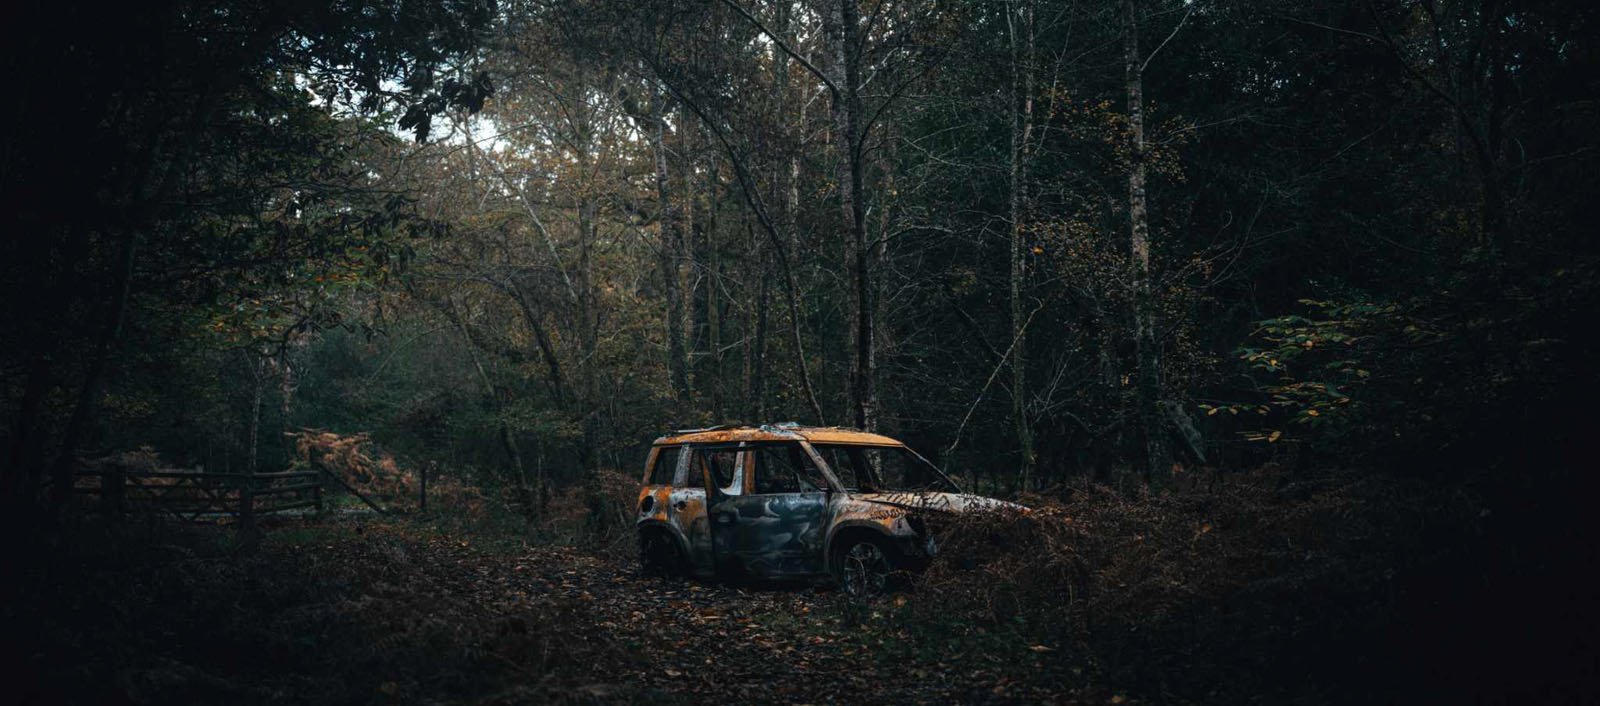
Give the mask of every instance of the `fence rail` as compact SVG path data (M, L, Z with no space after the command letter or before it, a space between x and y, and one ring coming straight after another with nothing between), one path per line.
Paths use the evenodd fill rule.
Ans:
M74 493L95 498L94 508L107 513L117 514L143 510L167 513L189 522L208 521L230 518L252 521L257 517L310 508L320 514L323 509L323 485L318 471L294 471L254 474L205 472L198 469L133 469L122 467L107 467L77 473L74 482Z

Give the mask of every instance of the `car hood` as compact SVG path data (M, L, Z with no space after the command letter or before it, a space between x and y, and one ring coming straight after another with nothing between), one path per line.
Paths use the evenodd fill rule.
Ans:
M852 494L852 498L862 501L916 510L926 510L962 514L999 511L1026 512L1028 508L1021 505L987 497L961 493L933 492L905 492L868 493Z

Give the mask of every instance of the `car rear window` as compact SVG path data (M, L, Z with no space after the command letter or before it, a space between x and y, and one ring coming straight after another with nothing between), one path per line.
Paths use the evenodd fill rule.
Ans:
M647 484L658 485L669 485L673 483L682 447L658 447L652 466L647 476Z

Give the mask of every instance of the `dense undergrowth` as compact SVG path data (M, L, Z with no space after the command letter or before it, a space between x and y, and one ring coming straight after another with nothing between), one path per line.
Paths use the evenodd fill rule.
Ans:
M1097 682L1117 685L1158 701L1228 703L1508 702L1582 703L1595 682L1594 649L1582 635L1595 625L1590 590L1570 590L1586 559L1579 545L1566 560L1549 560L1534 543L1563 539L1549 534L1524 542L1506 532L1502 498L1485 498L1483 488L1356 473L1294 474L1269 466L1244 474L1191 476L1179 492L1132 498L1099 485L1074 489L1064 499L1035 497L1030 515L969 520L949 535L940 558L920 581L913 620L959 633L975 625L1006 626L1061 653Z

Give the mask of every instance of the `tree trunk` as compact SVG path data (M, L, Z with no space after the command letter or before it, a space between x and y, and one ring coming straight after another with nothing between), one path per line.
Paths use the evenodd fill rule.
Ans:
M723 311L719 291L722 276L718 227L719 189L720 180L718 159L714 151L707 155L707 174L704 183L706 191L706 215L703 220L705 249L703 255L706 276L705 297L708 363L711 368L709 379L698 387L711 392L711 405L715 420L721 422L725 417L724 382L724 357L722 342Z
M848 234L850 286L853 294L854 352L851 369L851 389L855 426L869 431L877 426L875 330L871 256L865 230L862 104L860 98L860 58L859 13L854 0L833 0L825 17L825 32L829 35L834 65L833 83L838 88L831 101L834 122L835 142L839 155L836 171L842 220Z
M1029 217L1028 189L1034 82L1034 12L1030 2L1017 3L1015 13L1008 7L1008 25L1012 53L1011 140L1009 174L1010 190L1009 297L1012 340L1011 375L1012 420L1020 450L1019 487L1024 490L1031 490L1036 459L1032 429L1026 410L1027 393L1026 342L1024 336L1025 315L1023 301L1026 267L1025 223Z
M693 125L681 125L676 132L682 207L678 210L682 243L678 270L683 274L685 285L683 290L684 320L681 325L685 340L682 365L687 383L687 399L693 399L703 376L696 361L701 358L705 345L705 299L698 295L704 284L704 275L699 266L700 251L704 246L703 227L700 221L698 183L695 173L697 156Z
M280 397L280 421L278 439L286 438L291 429L292 414L294 405L294 396L298 388L298 384L290 353L290 345L286 345L275 365L279 377L278 382ZM279 461L285 465L293 460L293 449L286 449Z
M687 402L689 397L688 378L684 363L686 356L683 333L683 319L684 309L681 285L681 260L682 238L671 191L669 163L665 142L666 133L665 96L658 86L654 93L651 106L653 127L651 138L655 161L655 173L661 246L660 251L660 267L666 295L666 317L669 379L679 402Z
M514 281L505 286L507 292L517 304L525 322L534 336L536 344L546 365L548 386L558 408L565 408L567 397L560 362L543 320L541 309L534 308L533 301L520 282Z
M598 401L595 359L598 335L592 269L592 253L596 232L597 205L592 197L586 194L579 206L579 251L578 280L580 289L579 326L581 393L585 413L583 427L583 442L580 453L585 472L599 464L595 454L599 442L598 415L594 408Z
M774 230L769 223L763 223L769 230L783 281L790 336L794 352L797 371L806 399L818 425L826 425L826 417L811 378L803 340L797 278L794 269L795 264L789 256L790 246L799 244L798 216L800 205L800 180L801 172L800 149L792 148L785 168L780 168L781 173L779 182L784 204L780 218L781 226ZM779 47L773 45L779 95L787 92L789 85L788 73L791 57ZM797 100L799 107L793 129L797 134L806 128L808 100ZM791 12L786 5L780 13L782 31L787 33Z
M748 403L749 423L766 423L765 392L765 354L768 326L768 309L770 298L770 278L768 274L771 267L766 249L760 247L757 239L752 238L753 244L758 254L757 258L760 275L755 313L754 338L751 347L749 374Z
M1126 30L1124 38L1127 102L1131 147L1129 174L1129 216L1130 222L1131 280L1133 288L1135 345L1137 361L1137 380L1136 389L1138 412L1144 444L1144 477L1154 490L1165 487L1170 473L1170 463L1160 411L1159 353L1154 330L1154 305L1150 283L1150 244L1146 195L1146 150L1144 130L1142 71L1137 36L1138 24L1134 0L1125 0Z
M250 365L252 391L248 440L246 474L253 475L259 472L258 465L259 437L260 423L264 394L266 357L254 351L245 352L247 365Z
M241 486L239 516L239 531L246 546L253 547L258 539L256 532L255 493L255 476L259 471L259 444L261 415L266 377L267 357L254 350L242 350L251 374L252 393L248 431L248 445L245 478Z
M1479 19L1485 33L1484 42L1488 65L1488 104L1485 117L1484 143L1480 158L1482 228L1485 232L1484 239L1503 257L1513 255L1503 182L1502 160L1507 97L1511 90L1507 67L1508 53L1504 33L1510 19L1504 11L1495 11L1505 6L1485 0L1480 3Z

